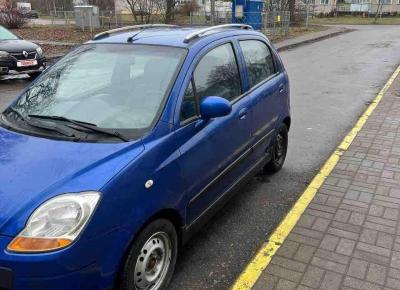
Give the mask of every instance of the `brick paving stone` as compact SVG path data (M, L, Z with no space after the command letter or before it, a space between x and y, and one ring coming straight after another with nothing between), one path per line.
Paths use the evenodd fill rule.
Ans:
M355 241L342 238L339 243L336 249L336 251L337 253L349 256L351 255L356 244L356 242Z
M285 241L285 242L279 249L277 253L277 255L289 258L293 257L297 250L300 244L296 242L290 241Z
M348 149L343 154L335 167L320 188L300 219L273 258L256 283L253 289L299 289L303 290L318 289L358 289L363 290L374 289L400 290L400 120L400 77L398 77L369 118Z
M375 264L370 264L369 267L367 275L367 280L374 283L383 285L386 279L386 274L387 268L383 266Z
M308 286L312 288L318 288L321 282L325 272L325 270L321 269L321 268L310 265L306 271L302 279L301 284L304 285Z
M296 289L296 283L294 283L290 281L282 279L280 280L279 280L277 285L276 288L276 289L281 290L287 290Z
M294 257L295 260L300 261L305 263L309 263L313 256L316 249L316 247L314 247L307 245L301 245L296 253Z
M354 225L361 226L363 223L365 219L365 214L358 213L356 212L352 212L350 218L349 223Z
M270 290L275 289L275 287L277 284L280 278L276 276L268 275L262 275L255 284L253 288L253 290Z
M329 219L319 218L318 217L315 221L315 222L312 227L313 230L325 232L327 229L329 225L330 221Z
M378 290L382 289L380 286L369 282L357 279L352 277L346 276L344 280L343 285L356 289L365 290ZM341 288L336 288L339 289Z
M343 275L335 273L336 272L326 272L326 273L321 284L320 289L324 289L328 290L332 289L332 290L341 288L340 287L340 286L342 278Z
M353 258L350 263L347 273L350 277L351 276L361 279L364 279L365 275L367 270L368 262L359 259Z
M390 249L392 248L394 242L394 238L392 235L384 233L379 233L378 236L376 243L376 245L382 247Z
M340 239L339 237L327 234L328 235L325 235L319 247L323 249L334 251L336 249L338 242L339 244Z

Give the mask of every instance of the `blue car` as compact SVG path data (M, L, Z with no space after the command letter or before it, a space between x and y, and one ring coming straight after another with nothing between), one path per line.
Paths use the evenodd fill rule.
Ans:
M92 40L76 48L47 70L33 83L0 115L0 290L20 290L165 289L171 280L180 248L248 179L261 170L275 172L281 169L286 156L290 123L288 77L279 55L265 36L246 25L234 24L204 28L182 27L167 25L145 25L107 31L98 35Z

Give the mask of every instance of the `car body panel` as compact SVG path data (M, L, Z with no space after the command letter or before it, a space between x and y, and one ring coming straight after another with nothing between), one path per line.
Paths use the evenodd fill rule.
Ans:
M21 230L30 214L36 207L51 197L60 193L75 192L78 187L80 191L89 190L99 190L114 176L130 162L136 158L144 149L141 141L130 144L123 143L111 144L101 144L81 143L53 140L20 134L0 128L0 175L7 182L2 182L0 186L0 234L14 236ZM17 219L9 219L11 218L21 216ZM19 198L15 204L15 197Z
M10 53L18 53L24 51L35 51L39 46L31 42L25 40L19 39L17 40L0 40L0 51L6 51Z

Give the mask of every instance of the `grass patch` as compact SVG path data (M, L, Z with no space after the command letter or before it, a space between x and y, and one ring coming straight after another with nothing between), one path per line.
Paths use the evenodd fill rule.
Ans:
M97 30L92 33L89 31L83 31L78 28L74 25L72 25L69 27L60 25L44 26L37 25L37 26L24 27L19 29L11 29L12 32L21 37L25 39L32 40L53 41L64 42L77 43L81 43L90 40L95 34L108 29L101 29Z
M354 25L368 25L372 24L387 25L399 25L400 23L400 16L392 17L386 17L378 18L376 24L374 21L374 17L349 16L340 16L336 17L320 18L316 17L310 20L310 23L320 25L326 25L330 24L333 25L337 24Z

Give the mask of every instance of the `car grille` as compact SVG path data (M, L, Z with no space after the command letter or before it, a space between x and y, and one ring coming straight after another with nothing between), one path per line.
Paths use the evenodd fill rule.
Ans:
M20 60L35 59L36 57L36 51L31 51L33 52L28 52L27 57L24 56L23 53L10 53L12 56L18 60Z

